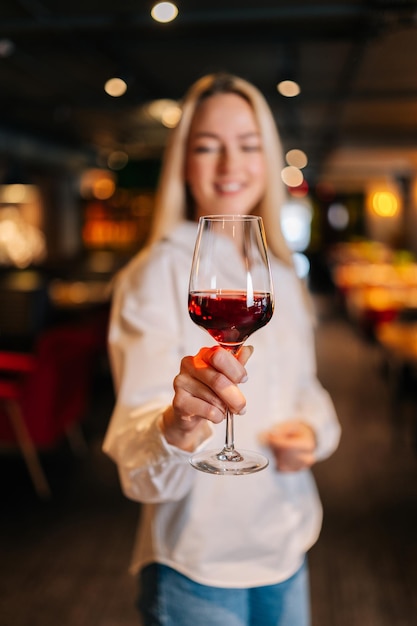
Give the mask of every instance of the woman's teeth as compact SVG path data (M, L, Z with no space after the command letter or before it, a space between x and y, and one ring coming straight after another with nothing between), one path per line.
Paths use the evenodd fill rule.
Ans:
M239 183L225 183L227 184L218 185L218 189L222 192L234 192L239 191L242 187L243 186Z

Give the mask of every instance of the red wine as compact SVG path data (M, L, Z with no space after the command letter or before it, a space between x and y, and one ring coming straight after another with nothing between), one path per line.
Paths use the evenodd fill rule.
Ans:
M245 292L231 291L224 292L208 291L206 292L191 292L189 296L189 302L188 306L191 319L198 325L208 331L211 336L220 344L237 345L242 343L254 332L268 323L272 316L273 306L270 293L260 292L255 292L252 299L249 303Z

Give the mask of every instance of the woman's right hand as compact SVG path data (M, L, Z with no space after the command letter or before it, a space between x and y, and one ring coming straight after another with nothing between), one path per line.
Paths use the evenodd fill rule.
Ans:
M247 380L245 365L254 350L251 346L243 346L237 356L219 346L209 348L204 346L195 356L187 356L182 359L179 373L174 380L174 396L172 404L163 414L161 429L168 443L188 451L192 451L212 433L208 422L220 423L225 417L227 407L235 414L241 414L245 413L246 399L237 385Z

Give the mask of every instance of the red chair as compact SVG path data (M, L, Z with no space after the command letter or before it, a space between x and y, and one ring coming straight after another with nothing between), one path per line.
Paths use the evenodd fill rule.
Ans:
M63 438L68 437L73 446L80 441L79 434L79 425L87 413L92 381L96 359L101 347L91 326L74 326L66 325L56 327L43 331L37 340L33 354L23 354L7 351L0 351L0 442L4 447L18 446L24 458L34 486L40 497L49 497L51 493L49 485L38 456L38 451L56 446Z

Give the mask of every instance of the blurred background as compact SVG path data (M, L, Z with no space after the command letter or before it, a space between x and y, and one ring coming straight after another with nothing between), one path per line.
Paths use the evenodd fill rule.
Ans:
M181 98L188 86L206 72L227 70L258 85L272 107L283 140L284 168L280 173L288 191L281 222L300 276L310 288L316 309L318 367L321 380L333 396L345 434L337 454L314 469L326 512L322 537L311 553L313 626L412 626L416 615L417 551L417 373L417 2L412 0L278 1L183 0L174 6L139 0L74 0L71 4L45 0L1 0L0 9L0 541L3 568L0 577L0 622L5 625L126 626L138 623L133 606L135 583L127 570L139 506L122 498L115 469L100 451L114 398L106 347L111 277L141 248L148 232L161 155L169 129L178 122Z

